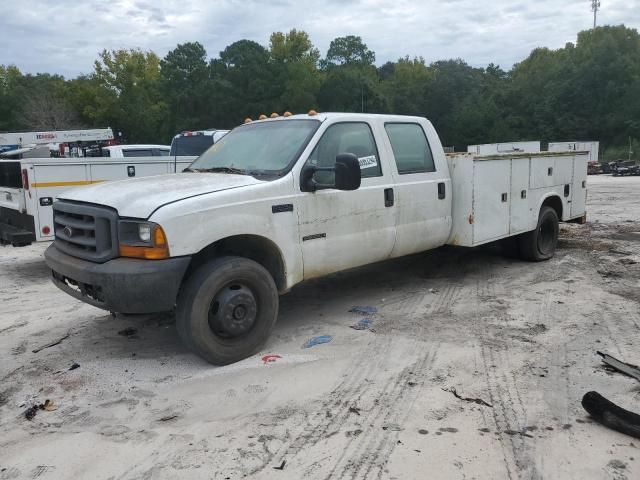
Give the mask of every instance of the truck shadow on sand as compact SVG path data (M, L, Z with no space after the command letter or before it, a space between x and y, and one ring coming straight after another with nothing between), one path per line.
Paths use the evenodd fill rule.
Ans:
M442 288L448 283L463 283L466 277L481 273L487 274L519 261L506 257L500 246L491 245L475 248L444 247L427 252L352 269L300 284L280 298L280 314L272 336L264 348L276 351L281 345L283 339L290 339L292 330L301 332L324 328L335 322L334 317L339 312L346 312L351 305L365 303L377 305L382 298L390 299L402 297L410 301L411 292ZM95 317L79 326L71 325L73 342L68 342L66 355L86 356L89 351L94 358L125 359L158 359L161 363L177 356L189 363L199 364L203 363L181 343L175 328L175 313L168 312L160 314L126 315L118 314L114 317L108 314Z

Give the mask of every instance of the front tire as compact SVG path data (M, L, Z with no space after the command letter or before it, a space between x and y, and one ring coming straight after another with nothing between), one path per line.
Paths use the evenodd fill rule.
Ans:
M548 206L543 206L540 211L537 225L535 230L522 234L519 239L519 248L521 257L525 260L534 261L542 261L550 259L554 256L558 240L559 226L559 221L558 216L555 210Z
M178 299L176 313L176 324L179 336L190 349L209 362L216 365L225 365L236 362L256 353L270 335L278 316L278 293L274 280L267 270L256 262L245 258L232 256L218 258L199 267L186 281Z

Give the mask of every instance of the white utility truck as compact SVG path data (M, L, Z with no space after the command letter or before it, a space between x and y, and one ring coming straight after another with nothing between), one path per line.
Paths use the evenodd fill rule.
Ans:
M8 160L0 159L0 244L10 244L14 246L24 246L36 241L52 241L54 237L52 205L57 196L70 189L91 184L136 177L165 174L180 171L189 165L195 157L184 157L172 158L164 156L120 158L87 157L81 158L28 158L17 160Z
M556 247L559 221L585 221L587 156L579 152L551 153L517 153L483 156L465 153L446 157L433 125L422 117L311 112L307 114L251 122L235 128L200 156L184 173L93 185L64 192L54 204L55 241L44 253L55 284L70 295L103 309L127 313L150 313L175 309L178 335L193 351L214 364L229 364L255 353L269 335L278 317L278 296L300 282L342 270L452 244L469 247L515 236L522 257L535 262L552 258Z

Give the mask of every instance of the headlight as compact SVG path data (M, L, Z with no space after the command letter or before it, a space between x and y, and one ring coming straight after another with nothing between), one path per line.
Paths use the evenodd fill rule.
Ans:
M127 257L150 259L163 259L169 257L168 245L165 234L160 225L152 222L129 220L120 220L118 225L119 247L120 256Z
M150 242L151 238L151 232L152 228L151 225L147 224L139 224L138 227L138 235L140 240L144 242Z

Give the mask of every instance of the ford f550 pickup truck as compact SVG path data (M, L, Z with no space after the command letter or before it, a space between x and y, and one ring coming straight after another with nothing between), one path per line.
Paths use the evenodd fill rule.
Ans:
M183 173L92 185L63 193L53 205L55 240L44 254L55 284L70 295L101 308L121 313L147 313L176 310L177 331L184 342L195 352L213 364L229 364L257 352L274 327L278 314L279 296L302 281L370 263L436 248L445 244L471 247L515 236L522 257L535 262L552 258L556 247L559 221L580 221L585 219L587 155L580 152L549 152L478 156L469 153L446 156L432 124L423 117L313 112L252 122L235 128L193 162Z

